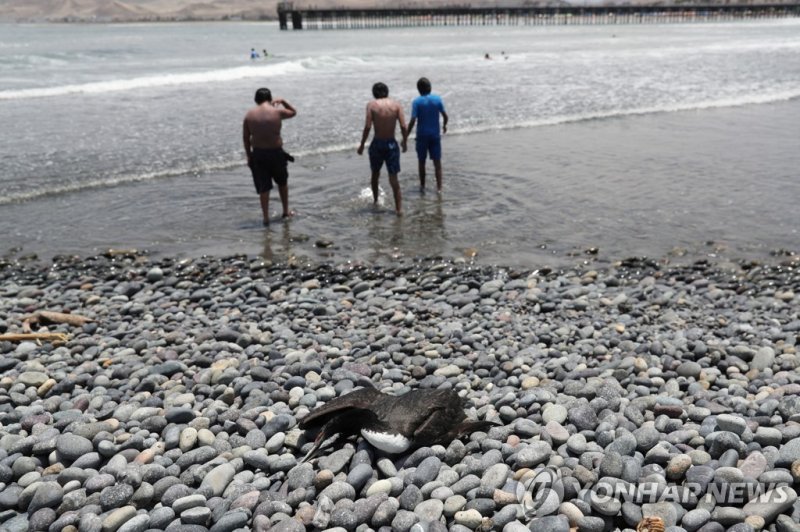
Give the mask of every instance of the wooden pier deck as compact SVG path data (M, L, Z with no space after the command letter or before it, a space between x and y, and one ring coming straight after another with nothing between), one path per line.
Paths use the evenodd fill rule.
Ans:
M279 22L281 30L297 30L362 29L396 27L441 26L506 26L644 24L712 22L770 18L800 17L800 4L762 4L621 6L500 7L473 8L467 7L419 8L323 9L294 8L291 2L278 3Z

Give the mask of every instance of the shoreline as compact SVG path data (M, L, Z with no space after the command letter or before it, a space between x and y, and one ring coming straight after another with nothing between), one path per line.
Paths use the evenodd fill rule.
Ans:
M245 254L283 263L293 258L304 263L356 261L390 263L402 258L440 257L517 267L543 264L550 267L586 261L605 264L632 256L682 264L705 258L715 262L740 259L769 260L771 254L797 250L797 224L792 223L796 151L791 151L791 131L800 112L797 100L763 106L676 113L449 137L444 196L419 192L413 158L406 159L401 177L406 215L398 221L381 197L378 209L371 207L368 165L351 151L306 155L291 168L290 205L299 214L288 223L276 223L264 230L251 180L244 166L106 187L88 188L77 193L41 197L35 201L2 205L0 227L7 236L0 257L15 246L49 259L53 254L93 254L111 248L136 248L160 257ZM733 152L727 151L738 128L755 127L764 134ZM579 158L563 157L575 145L588 146ZM669 131L692 131L685 138L665 135ZM638 149L620 153L617 147L636 144ZM530 157L518 156L531 146L537 147ZM392 198L384 176L380 187ZM317 247L318 240L333 244L329 247ZM109 206L104 209L87 209L86 205ZM72 219L79 230L62 223Z
M800 357L797 352L800 258L791 255L763 263L738 260L738 270L700 260L680 267L632 258L598 269L596 264L539 270L463 264L445 260L404 260L390 266L365 263L269 265L254 257L159 258L117 255L0 264L0 333L22 332L24 321L42 311L68 312L94 320L83 325L47 324L42 314L32 328L71 335L66 345L0 342L0 527L4 530L292 530L338 527L344 530L465 530L483 527L506 531L631 529L649 515L685 530L721 530L733 525L792 531L800 516ZM498 426L463 441L388 458L360 440L329 449L308 464L299 463L314 440L295 426L309 410L366 383L393 395L420 388L451 388L463 395L469 417L494 421ZM702 487L683 501L597 497L604 488L634 486L684 493ZM525 499L529 478L545 470L558 475L559 489L543 498ZM765 501L718 493L718 486L759 485L772 491Z
M488 260L475 248L465 248L463 253L437 254L409 254L388 250L376 250L371 254L356 258L346 258L347 251L323 233L315 236L296 233L287 240L294 245L293 249L272 249L287 243L286 233L281 240L268 233L263 251L254 253L202 251L180 253L135 247L110 247L90 253L85 251L41 253L19 246L0 251L0 271L17 268L63 267L68 269L82 262L131 261L140 264L153 264L202 261L206 260L224 262L236 260L247 262L253 271L281 268L302 270L370 268L387 269L402 268L412 264L448 265L454 268L475 268L526 272L613 271L638 265L654 269L687 269L699 265L721 271L742 273L754 267L775 267L800 262L800 251L782 248L751 250L730 249L725 243L710 241L703 242L692 248L676 246L659 257L636 253L616 259L594 246L568 249L562 246L553 249L551 253L532 257L524 261L504 261L494 256ZM298 249L297 244L305 244L305 249ZM274 223L277 228L284 224Z

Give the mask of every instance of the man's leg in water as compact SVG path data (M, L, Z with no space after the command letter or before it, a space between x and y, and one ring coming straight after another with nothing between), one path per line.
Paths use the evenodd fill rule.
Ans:
M379 179L380 171L372 171L371 178L371 187L373 196L374 204L376 205L378 204L379 190Z
M420 188L425 190L426 182L426 160L419 160L419 164L418 168L419 170L419 174Z
M263 218L263 225L269 225L269 191L259 194Z
M283 211L282 218L288 218L293 216L293 212L289 211L288 204L288 185L283 185L278 187L280 197L282 204Z
M440 193L442 192L442 168L440 159L433 160L435 172L435 176L437 185L437 192Z
M402 201L400 188L397 174L390 174L389 177L390 184L393 192L395 202L396 210L396 214L401 217L402 211L401 205Z

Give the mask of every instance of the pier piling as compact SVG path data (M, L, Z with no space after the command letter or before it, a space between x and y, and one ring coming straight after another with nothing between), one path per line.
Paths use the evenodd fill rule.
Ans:
M635 24L717 22L767 18L784 18L800 16L800 3L790 4L739 4L671 5L568 6L536 7L494 7L478 8L462 7L416 8L326 9L297 8L290 2L280 2L278 6L278 17L281 30L288 30L290 20L292 30L365 29L395 27L495 25L499 26Z

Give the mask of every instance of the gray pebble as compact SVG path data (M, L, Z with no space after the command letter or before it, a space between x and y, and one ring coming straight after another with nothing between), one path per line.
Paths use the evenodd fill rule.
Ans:
M338 481L334 482L320 493L320 496L325 496L335 503L337 501L341 499L346 499L353 500L356 494L355 489L349 483Z
M68 433L58 437L56 441L56 447L58 451L67 461L72 462L78 459L84 455L93 452L93 446L91 441L81 436Z
M373 475L373 470L371 466L365 463L362 463L357 465L348 473L346 481L349 484L355 489L356 493L360 492L366 483Z
M539 517L532 520L530 526L530 530L534 530L538 532L569 532L570 528L569 523L566 517L562 515L550 516Z
M99 503L104 510L108 510L121 507L129 501L133 495L135 489L131 486L126 484L117 484L104 488L100 494Z

